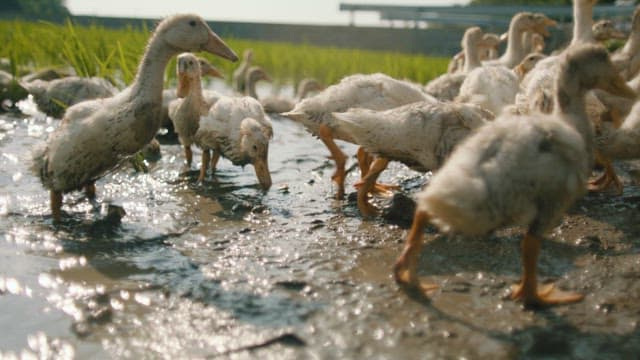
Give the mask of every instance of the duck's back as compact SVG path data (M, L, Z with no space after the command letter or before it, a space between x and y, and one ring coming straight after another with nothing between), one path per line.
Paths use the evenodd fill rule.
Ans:
M584 143L579 134L566 124L550 117L525 117L503 118L486 125L460 145L420 195L419 206L428 211L443 229L468 234L484 234L503 226L532 224L532 231L542 234L558 223L567 207L583 193L588 175L588 161Z

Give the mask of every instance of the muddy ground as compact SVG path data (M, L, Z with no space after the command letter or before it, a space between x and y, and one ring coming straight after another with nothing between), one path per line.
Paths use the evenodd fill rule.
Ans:
M269 153L274 186L266 194L259 189L252 167L242 169L222 160L215 177L196 185L197 166L186 170L178 144L163 144L161 160L150 162L147 175L125 166L98 182L98 201L93 206L78 193L67 197L63 208L67 215L62 226L53 226L49 213L48 195L28 169L29 150L59 123L40 115L0 115L0 329L0 356L35 354L43 358L156 358L401 359L635 358L640 351L640 211L639 162L617 164L626 186L623 197L593 193L577 203L544 243L539 266L543 281L557 280L559 286L587 294L584 302L532 312L507 298L509 285L516 282L520 273L519 240L521 229L507 229L488 237L472 239L437 235L433 229L426 230L427 244L421 258L420 272L442 286L426 301L401 291L392 279L390 269L401 249L407 224L395 219L361 220L352 194L346 201L333 201L330 177L333 169L324 146L297 124L274 116L275 135ZM401 185L401 192L411 197L429 178L393 163L381 180ZM107 219L108 204L123 207L128 214L119 222ZM346 180L350 192L359 175L355 169ZM345 152L355 155L355 146L344 145ZM411 211L403 208L400 218L411 218ZM378 206L386 206L390 199L376 199Z

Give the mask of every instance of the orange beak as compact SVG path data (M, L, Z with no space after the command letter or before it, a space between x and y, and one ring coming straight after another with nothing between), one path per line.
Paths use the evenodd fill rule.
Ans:
M234 62L238 60L238 57L233 50L231 50L225 42L217 35L212 31L209 33L209 37L207 43L202 46L202 50L206 51L215 55L217 55Z

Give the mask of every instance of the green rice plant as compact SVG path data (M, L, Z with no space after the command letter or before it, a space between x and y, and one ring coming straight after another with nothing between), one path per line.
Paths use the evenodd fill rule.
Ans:
M0 56L14 59L19 73L36 70L43 67L71 67L79 76L97 76L104 77L119 85L125 85L133 82L139 61L151 32L148 28L127 27L120 29L109 29L98 25L78 26L70 22L60 25L46 22L0 21L0 40L4 45L0 50ZM396 78L424 83L445 71L449 59L385 51L374 51L315 46L308 44L292 44L277 42L263 42L225 37L225 41L239 54L249 48L253 50L255 64L263 67L271 76L276 84L294 84L306 77L313 77L327 85L338 82L342 77L352 74L382 72ZM237 65L208 54L201 54L226 74L227 81L231 81L231 74ZM167 85L175 83L175 59L172 59L165 72Z

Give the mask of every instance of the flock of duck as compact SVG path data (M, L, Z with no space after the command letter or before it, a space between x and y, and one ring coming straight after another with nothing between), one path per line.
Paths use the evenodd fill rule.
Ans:
M634 105L640 82L640 8L633 14L631 34L625 46L611 55L597 42L621 36L609 20L592 23L593 0L574 0L574 35L569 46L550 55L543 55L544 38L555 22L542 14L520 12L513 17L506 35L485 34L478 26L467 29L462 40L462 52L453 58L448 72L424 86L378 74L352 75L324 89L316 81L304 81L295 102L278 99L256 99L255 82L270 77L260 68L251 65L252 52L245 52L244 63L234 72L234 83L249 96L224 96L201 87L202 75L221 76L212 66L189 52L206 51L234 62L239 58L197 15L178 15L163 19L150 39L133 83L120 93L110 89L109 96L80 102L66 109L61 123L44 144L33 151L33 170L50 192L53 221L60 221L64 193L83 189L88 197L95 197L95 181L152 141L162 123L171 120L190 166L193 159L191 145L203 148L199 181L204 180L210 167L214 171L220 155L238 165L253 164L260 185L266 190L272 185L268 164L269 141L274 136L268 112L276 112L305 126L326 145L336 166L332 179L337 185L336 197L344 197L346 156L334 140L358 144L357 158L361 172L356 203L364 218L376 215L377 209L368 201L371 194L393 190L393 186L376 182L390 161L399 161L420 172L436 171L430 182L417 197L418 204L405 246L393 269L395 280L403 286L427 294L438 285L423 282L417 275L418 259L423 243L423 228L430 222L442 231L479 236L506 226L515 225L527 227L522 242L522 280L512 288L512 297L534 307L580 301L584 295L559 290L552 285L538 286L537 261L542 237L560 222L566 210L589 189L601 190L612 184L622 191L610 161L640 156L640 107ZM170 59L177 55L178 86L176 90L162 90L164 70ZM596 162L605 168L604 176L590 181L589 177ZM506 37L507 43L505 54L497 58L497 47Z

